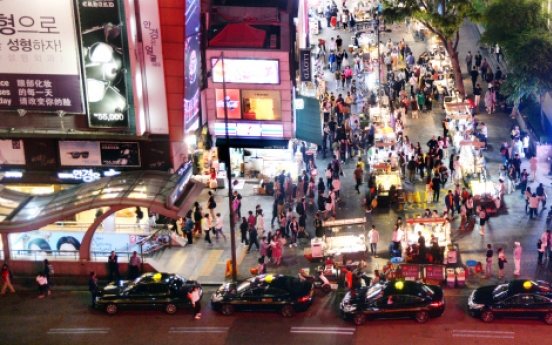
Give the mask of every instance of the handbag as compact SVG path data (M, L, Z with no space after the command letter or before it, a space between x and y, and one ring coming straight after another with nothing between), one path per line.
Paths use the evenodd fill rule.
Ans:
M317 176L318 174L318 172L316 168L312 168L310 174L311 172L311 176Z

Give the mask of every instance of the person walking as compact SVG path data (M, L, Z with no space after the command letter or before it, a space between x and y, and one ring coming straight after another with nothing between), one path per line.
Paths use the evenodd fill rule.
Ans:
M44 298L46 292L48 296L52 293L49 289L48 281L46 277L43 272L39 272L37 277L36 280L39 286L39 294L38 298Z
M207 207L212 218L216 218L215 217L214 211L217 205L215 201L215 198L211 190L208 193L209 197L207 203Z
M193 214L189 214L184 218L186 219L185 223L184 232L186 234L187 238L187 244L191 245L192 243L193 245L193 233L195 226L194 221L191 219L192 215Z
M363 172L364 173L360 164L357 164L357 166L354 172L354 176L355 180L356 183L355 188L358 194L360 194L360 192L359 188L362 183L363 176Z
M485 274L482 278L487 279L485 278L490 278L492 275L492 262L493 252L491 244L487 244L486 259Z
M139 275L139 268L141 263L141 259L137 256L137 252L135 251L134 251L132 256L129 261L129 276L131 280L136 279Z
M258 241L258 233L256 229L248 224L249 240L249 245L247 251L248 252L250 252L253 245L254 243L256 246L257 250L260 250L260 247Z
M226 242L227 239L224 233L223 232L223 220L220 213L217 213L216 215L215 234L215 239L218 240L219 233L222 236Z
M551 254L551 248L552 242L551 244L552 239L551 236L551 232L550 230L546 230L546 231L541 237L542 242L545 244L545 251L546 255L545 256L545 260L552 259Z
M246 218L244 217L242 217L242 223L240 224L241 242L242 244L245 243L245 245L249 245L249 242L247 238L248 233L249 229L249 225Z
M546 243L544 242L540 239L539 238L537 243L538 255L538 265L542 266L544 265L543 260L543 256L545 252L546 248Z
M211 219L209 213L205 213L202 222L202 227L203 231L205 234L204 240L210 244L211 246L212 244L212 242L210 236L210 231L211 231L213 227Z
M536 180L537 170L538 164L538 160L536 156L537 155L533 155L529 161L530 165L530 169L532 181L530 182L535 182Z
M475 91L479 74L477 67L474 66L471 70L470 73L472 84L472 88L474 92L474 96L475 95ZM476 101L476 106L477 108L478 104Z
M197 286L194 286L194 287L191 292L188 293L188 298L190 301L192 305L194 311L194 315L195 319L200 319L201 317L201 310L200 297L199 290Z
M532 193L531 197L529 199L529 211L530 219L533 219L533 216L537 217L538 210L539 200L536 194L537 193Z
M472 71L473 56L472 57L471 51L468 51L467 56L466 54L465 60L467 68L467 73L471 73L469 72Z
M520 242L515 242L513 252L515 269L514 270L514 276L519 276L520 274L520 264L521 260L522 248Z
M376 225L372 225L368 235L370 241L370 245L371 255L377 258L377 245L379 241L379 233L375 226Z
M455 199L452 190L448 190L448 194L445 197L445 199L446 213L448 217L449 212L451 212L451 218L454 218L455 204Z
M274 258L275 262L276 265L280 265L282 257L282 243L279 238L275 235L274 235L270 244L270 246L272 250L272 257Z
M297 247L297 243L296 245L298 232L299 229L297 219L296 217L293 217L291 222L290 222L288 226L290 237L290 243L289 247L292 248L293 246Z
M89 291L91 292L92 304L93 309L95 306L95 299L98 293L98 282L96 277L96 273L97 272L94 271L90 272L88 283L89 287Z
M263 234L265 231L264 225L265 227L264 219L264 215L265 214L261 213L257 215L256 220L256 224L255 226L257 230L260 234Z
M194 224L193 233L198 235L199 237L202 233L202 229L201 225L203 217L201 212L202 210L198 202L195 202L195 206L194 210L193 215Z
M48 259L44 259L44 264L42 273L46 278L48 280L48 284L51 285L53 285L51 279L51 275L55 274L54 273L54 270L52 265L49 263Z
M478 213L478 215L480 219L480 235L483 236L485 235L485 223L487 219L487 214L484 207L481 207Z
M436 173L433 178L432 181L433 198L433 202L439 202L439 197L441 184L439 175Z
M112 281L114 276L116 276L118 282L120 279L119 268L118 261L118 257L115 252L116 251L111 251L111 253L108 259L108 265L109 273L108 277L109 281Z

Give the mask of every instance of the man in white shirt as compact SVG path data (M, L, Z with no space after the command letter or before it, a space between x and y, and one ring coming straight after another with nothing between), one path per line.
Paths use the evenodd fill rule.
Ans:
M225 242L227 239L225 235L222 230L223 226L223 220L220 213L217 213L216 216L215 235L215 239L218 240L218 236L220 232L220 235L224 238Z
M379 233L376 229L374 225L372 225L372 227L368 234L370 242L370 246L371 252L372 255L377 258L377 244L379 240Z
M141 261L139 257L138 258L137 253L138 252L134 251L132 256L129 261L129 273L130 279L134 279L138 276L139 272L139 267L141 263Z
M337 50L337 44L334 38L332 37L330 42L329 44L329 48L330 52L332 51L336 52Z

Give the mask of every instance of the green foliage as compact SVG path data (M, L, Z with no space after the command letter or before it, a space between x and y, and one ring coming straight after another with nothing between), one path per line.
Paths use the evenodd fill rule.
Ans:
M496 0L487 7L484 15L483 23L485 26L485 31L480 40L485 43L492 44L498 43L501 46L506 57L509 61L509 54L515 52L519 47L519 42L534 32L538 32L547 31L547 16L543 13L541 0Z

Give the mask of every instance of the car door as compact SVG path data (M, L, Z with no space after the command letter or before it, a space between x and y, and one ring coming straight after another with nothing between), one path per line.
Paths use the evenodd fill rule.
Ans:
M236 307L240 307L242 310L246 310L255 311L261 309L262 299L262 290L258 287L253 287L248 290L244 291L239 298L235 300Z
M261 299L261 304L262 302L263 309L271 309L269 310L279 309L281 305L286 304L291 302L289 294L283 290L271 287L267 287L269 288L264 289Z
M533 303L531 307L532 311L532 315L536 317L542 317L552 309L552 300L546 297L540 295L534 294L532 294L534 300Z
M158 308L156 309L163 308L166 304L173 303L169 292L168 286L163 283L158 283L156 284L151 284L149 287L149 292L146 304L143 308Z
M378 299L373 303L369 312L373 317L378 318L393 318L396 313L396 303L395 303L398 299L398 295L387 295L389 296L384 296Z
M493 309L494 313L501 317L509 317L518 316L521 308L521 294L516 295L512 296L501 301L496 304Z
M403 295L399 297L396 303L395 312L398 314L397 317L406 316L410 317L414 315L419 310L423 309L423 305L424 299L416 296L410 295Z
M149 284L138 284L128 291L128 294L126 300L125 306L129 309L142 309L148 304L149 296Z

